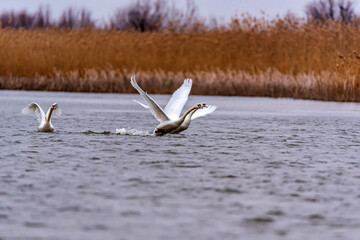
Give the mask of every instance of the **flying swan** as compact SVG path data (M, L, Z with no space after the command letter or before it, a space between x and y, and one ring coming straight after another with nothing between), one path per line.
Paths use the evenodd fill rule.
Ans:
M180 118L180 115L183 108L188 99L188 96L191 90L192 84L192 79L188 78L184 80L184 82L181 87L176 90L172 95L163 112L172 120L176 120ZM181 132L185 130L190 126L191 120L204 116L211 113L215 111L217 107L210 105L206 106L206 104L202 104L203 108L202 108L187 115L183 123L176 129L170 132L172 134ZM133 100L145 108L150 110L149 106L135 100Z
M53 112L57 115L61 115L61 109L59 108L57 103L52 104L48 111L46 115L42 109L37 103L33 102L24 108L22 111L23 114L30 114L34 113L37 115L37 119L40 125L39 124L38 130L42 132L53 132L54 128L52 124L51 123L51 117Z
M181 126L186 118L189 114L193 115L197 110L203 108L203 105L207 106L205 105L207 104L196 104L185 112L184 115L177 119L171 119L157 103L145 92L139 87L135 79L135 76L132 76L130 81L132 86L135 88L148 104L147 108L148 107L153 115L160 123L155 129L154 131L154 135L159 136L169 133L175 130Z

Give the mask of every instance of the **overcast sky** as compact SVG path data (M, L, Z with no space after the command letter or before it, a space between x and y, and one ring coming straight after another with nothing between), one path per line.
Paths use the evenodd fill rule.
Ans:
M248 12L254 15L260 15L263 10L268 16L274 16L277 14L284 15L289 11L290 11L298 16L304 16L304 9L307 3L312 2L312 0L194 0L198 8L200 15L204 17L214 16L220 18L222 17L226 20L238 13ZM7 10L16 10L25 9L31 12L36 10L41 5L45 6L49 5L52 12L53 16L58 16L62 10L70 6L80 8L85 7L91 11L95 19L102 20L107 20L116 8L128 5L129 3L136 2L136 0L57 0L0 0L0 11ZM176 4L180 7L185 6L186 0L175 0ZM356 4L356 11L359 11L359 4Z

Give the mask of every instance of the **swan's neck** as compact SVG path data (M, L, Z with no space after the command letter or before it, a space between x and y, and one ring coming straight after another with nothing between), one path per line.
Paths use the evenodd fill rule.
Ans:
M179 121L180 125L184 122L185 118L191 113L193 113L189 116L191 117L191 115L199 108L196 108L195 106L186 111L183 116L179 118L178 123Z
M193 115L198 109L194 109L187 117L187 118L191 119Z
M45 117L45 120L49 122L53 111L54 109L51 107L49 111L48 116Z
M191 113L186 116L184 121L181 125L182 127L186 127L186 128L190 125L191 119L193 115L198 109L194 109L194 110L190 112Z

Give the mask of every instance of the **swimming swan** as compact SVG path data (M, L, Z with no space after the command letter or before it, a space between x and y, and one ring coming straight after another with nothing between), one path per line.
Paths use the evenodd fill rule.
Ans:
M184 106L188 99L188 96L191 90L192 84L192 79L188 78L184 80L184 81L181 87L176 90L172 95L163 112L172 120L176 120L180 118L180 114ZM180 127L170 133L172 134L181 132L187 129L190 125L191 121L199 117L205 116L215 111L217 107L216 106L208 105L209 106L204 105L202 108L189 114L185 119L185 120ZM135 100L133 100L145 108L150 110L149 106Z
M42 132L53 132L54 128L52 124L51 123L51 117L53 112L57 115L61 115L61 109L59 108L57 103L52 104L48 111L46 115L42 109L37 103L33 102L24 108L22 111L23 114L30 114L34 113L37 115L37 119L40 125L39 124L38 130Z
M135 88L148 104L147 108L148 107L153 115L160 123L155 129L153 133L157 136L161 136L165 134L169 133L174 130L181 126L185 119L190 113L195 114L192 112L195 112L203 107L203 104L197 104L193 106L193 107L186 111L184 115L178 119L172 120L156 102L145 92L139 87L137 83L136 84L135 76L132 76L130 81L132 86Z

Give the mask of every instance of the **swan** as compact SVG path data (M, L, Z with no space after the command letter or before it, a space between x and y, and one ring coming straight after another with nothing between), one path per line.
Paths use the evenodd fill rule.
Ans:
M52 104L48 111L47 110L46 116L42 109L37 103L33 102L24 108L22 111L23 114L30 114L34 113L37 115L37 119L39 123L39 125L38 130L42 132L53 132L54 128L52 124L51 123L51 117L53 112L57 115L61 115L61 109L59 108L57 103Z
M153 115L160 123L154 130L154 135L159 136L169 133L174 130L180 127L188 115L194 112L195 112L203 107L203 104L200 103L196 104L185 112L180 118L176 119L171 119L157 103L145 92L139 87L135 79L135 76L132 76L130 81L132 86L135 88L148 104L147 108L148 107Z
M191 90L192 84L192 79L188 78L184 80L184 81L181 87L176 90L172 95L164 110L164 112L171 120L175 120L180 118L180 114L185 104L188 99L188 96ZM190 125L191 121L199 117L205 116L215 111L217 107L210 105L207 106L203 104L202 108L189 114L185 119L185 120L180 127L170 132L172 134L181 132L187 129ZM146 105L136 100L133 100L145 108L150 110L149 106Z
M197 110L202 108L202 104L195 104L195 105L184 113L183 116L176 120L170 120L170 119L164 122L162 122L155 128L154 133L157 136L161 136L165 134L170 133L175 130L179 128L182 124L187 116L192 113L196 112Z

